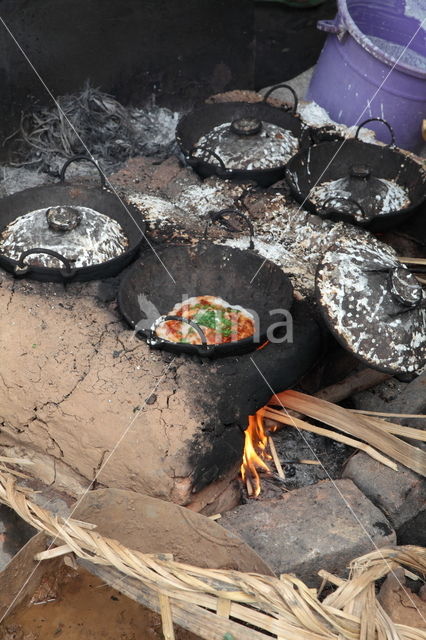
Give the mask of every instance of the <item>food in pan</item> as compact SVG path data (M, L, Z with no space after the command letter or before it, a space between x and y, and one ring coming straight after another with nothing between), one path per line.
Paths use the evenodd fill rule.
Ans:
M253 336L255 329L254 318L248 311L237 305L231 305L220 297L206 295L189 298L175 305L168 315L179 316L190 320L197 324L204 333L207 344L221 344L244 339ZM159 324L155 323L153 328L158 337L169 341L196 345L202 343L201 338L196 329L184 322L177 320L168 320Z

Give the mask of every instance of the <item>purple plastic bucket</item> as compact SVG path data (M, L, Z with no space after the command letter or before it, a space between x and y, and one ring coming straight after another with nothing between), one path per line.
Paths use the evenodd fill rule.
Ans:
M426 0L338 0L338 13L334 21L320 21L317 28L330 32L319 59L308 90L307 99L314 101L326 109L333 120L350 126L357 124L370 117L380 117L388 121L395 130L397 146L416 151L422 146L421 124L426 115L426 67L421 64L420 56L426 57ZM401 59L397 64L388 46L376 45L370 40L369 35L403 47L409 44L410 59ZM389 134L383 125L374 124L370 127L376 131L378 139L389 142ZM419 54L417 61L413 67L414 54Z

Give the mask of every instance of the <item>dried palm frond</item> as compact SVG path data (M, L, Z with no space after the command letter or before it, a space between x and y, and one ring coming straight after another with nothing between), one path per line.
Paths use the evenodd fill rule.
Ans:
M422 574L426 573L426 550L419 547L399 547L381 549L351 562L351 578L347 581L337 580L338 589L321 602L316 592L294 576L285 574L279 578L224 569L218 570L205 569L177 562L169 557L152 555L129 549L116 540L103 536L90 526L79 521L56 516L32 502L25 490L15 484L13 477L0 470L0 501L13 509L28 523L52 537L59 546L53 551L40 553L44 563L58 555L73 552L87 566L99 565L111 584L118 578L121 591L162 614L164 635L170 640L174 638L173 621L207 640L222 640L225 635L252 640L268 640L272 637L292 640L426 640L425 631L394 623L384 611L376 599L374 583L398 566L407 567Z
M364 450L368 454L377 459L383 454L421 475L426 476L426 452L408 443L394 435L395 431L411 439L424 440L424 432L411 428L404 434L405 427L387 422L373 416L358 414L337 405L315 397L292 390L288 390L273 396L265 412L264 416L297 428L309 430L334 439L349 444L348 439L344 440L340 432L344 432L357 440L350 445ZM291 410L315 420L326 424L338 431L335 432L318 427L289 414L287 409ZM269 405L278 405L280 410L275 409ZM390 467L389 461L380 460Z

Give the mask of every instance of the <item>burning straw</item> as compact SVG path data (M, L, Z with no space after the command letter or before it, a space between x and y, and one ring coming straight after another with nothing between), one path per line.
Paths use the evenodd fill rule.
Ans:
M246 439L242 470L242 476L246 484L249 496L257 497L260 492L260 481L258 469L270 473L270 469L264 461L266 455L267 431L263 420L267 418L287 426L321 435L363 451L381 463L397 471L397 462L421 475L426 476L426 452L406 442L398 436L419 441L426 441L426 432L421 430L389 422L374 415L371 416L349 410L316 397L290 390L274 395L267 406L250 418L249 426L244 434ZM303 416L332 427L332 430L307 421Z

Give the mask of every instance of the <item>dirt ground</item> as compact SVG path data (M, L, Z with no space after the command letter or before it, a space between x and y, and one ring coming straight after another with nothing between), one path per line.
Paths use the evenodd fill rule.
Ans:
M57 594L51 594L55 599L45 604L25 603L17 608L0 626L0 640L44 640L58 638L58 640L163 640L160 616L123 595L82 569L77 572L67 569L58 588ZM176 640L197 640L196 636L176 626ZM32 601L41 596L49 600L49 591L40 592L33 595Z

